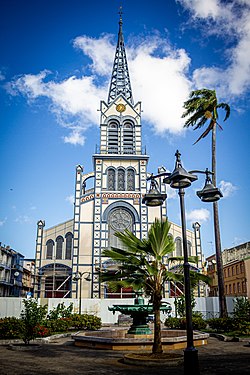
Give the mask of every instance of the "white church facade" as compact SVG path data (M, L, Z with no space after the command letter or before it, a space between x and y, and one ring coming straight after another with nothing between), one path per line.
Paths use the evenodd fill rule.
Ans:
M147 207L142 200L147 191L147 179L148 175L147 166L149 157L144 151L142 145L141 102L134 103L131 86L122 30L122 20L120 16L118 38L107 102L101 100L100 107L100 147L92 157L93 163L93 171L88 172L80 165L76 166L74 215L71 220L46 229L44 220L38 221L37 228L36 255L36 273L38 282L36 286L35 295L41 297L65 297L79 298L80 294L82 298L105 298L112 297L112 293L109 294L105 286L100 283L99 276L99 268L108 266L109 262L101 256L103 249L119 245L118 240L113 233L127 229L134 233L140 238L146 238L150 226L156 217L161 218L167 217L167 207L166 202L160 207ZM200 225L195 223L192 230L187 230L187 235L189 254L198 256L197 268L201 270L203 257L201 248ZM174 255L183 255L182 251L181 226L171 223L170 232L174 239L176 245ZM165 296L171 295L171 285L166 285ZM127 297L126 291L120 291L116 297ZM160 184L162 193L166 188L165 184ZM82 276L80 280L74 279L77 274Z

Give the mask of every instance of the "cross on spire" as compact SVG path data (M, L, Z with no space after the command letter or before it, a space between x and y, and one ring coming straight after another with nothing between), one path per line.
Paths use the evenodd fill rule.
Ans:
M118 95L122 94L127 100L133 104L132 90L129 75L128 67L125 49L122 28L123 21L122 20L122 6L120 6L119 13L119 25L118 40L115 55L109 91L108 100L108 104L115 100Z

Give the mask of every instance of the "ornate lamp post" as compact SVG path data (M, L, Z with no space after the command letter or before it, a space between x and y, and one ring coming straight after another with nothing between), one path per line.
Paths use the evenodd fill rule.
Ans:
M87 274L87 276L83 279L90 282L91 281L90 272L82 272L78 271L75 275L73 279L74 280L78 282L80 279L79 296L79 314L81 314L81 303L82 287L82 280L84 275Z
M199 370L198 351L194 346L192 320L191 295L190 272L190 266L188 260L188 252L186 232L185 203L184 202L185 188L189 187L198 177L192 173L201 173L206 174L206 180L204 188L200 191L196 193L203 202L212 202L216 201L222 197L222 193L216 188L212 184L210 177L209 176L213 173L207 170L205 171L201 171L197 170L188 172L182 167L179 150L177 150L175 155L176 157L175 168L173 172L171 173L164 172L157 175L152 175L147 179L151 180L150 193L145 195L142 202L149 206L157 206L162 204L166 198L166 194L161 194L157 182L155 178L166 176L163 180L163 183L169 184L171 188L178 189L178 193L180 198L180 205L183 243L184 263L185 306L186 310L186 322L187 346L184 352L184 374L191 374L196 375L200 374Z

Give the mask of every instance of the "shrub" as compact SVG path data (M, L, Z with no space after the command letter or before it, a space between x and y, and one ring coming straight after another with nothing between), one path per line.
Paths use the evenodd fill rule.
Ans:
M71 304L67 307L63 304L65 303L59 303L58 305L51 310L47 316L48 319L54 320L62 318L70 318L72 314L73 308L73 303L69 303Z
M233 314L234 318L240 319L246 321L250 321L250 302L247 297L241 297L235 299L235 302Z
M234 323L235 323L233 318L228 317L226 318L215 318L207 320L209 327L210 328L218 333L229 332L234 330Z
M165 322L165 326L172 329L186 329L186 319L184 318L179 318L169 317L171 318L167 318ZM197 330L201 330L206 328L207 323L200 317L193 317L192 320L193 325L193 329Z
M51 333L66 332L71 327L72 323L71 318L61 318L57 319L53 319L55 320L49 319L44 322L46 328L50 330Z
M13 317L8 317L0 319L0 339L11 339L20 338L21 332L21 327L22 323L21 323L20 319Z
M181 317L185 317L186 312L185 303L185 295L181 295L180 297L175 298L175 301L174 301L176 313ZM193 295L193 293L191 293L191 306L192 312L196 304L195 299Z
M100 318L93 315L85 314L72 314L71 319L71 323L73 328L74 327L77 329L82 329L95 330L100 329L102 324Z
M51 333L50 329L43 325L40 325L40 324L35 327L35 333L36 337L40 338L49 336Z
M24 309L21 312L21 336L25 344L29 344L30 341L35 339L36 337L36 327L40 324L42 324L46 316L47 312L47 305L43 306L39 305L37 299L24 299L23 301L24 305Z
M206 328L207 324L207 323L203 318L198 316L199 317L195 317L195 315L192 320L193 325L193 329L198 330L204 330Z

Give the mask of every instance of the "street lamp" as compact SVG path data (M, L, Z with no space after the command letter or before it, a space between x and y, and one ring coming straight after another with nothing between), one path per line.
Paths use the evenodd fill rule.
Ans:
M77 283L80 279L79 297L79 314L81 314L81 303L82 287L82 279L85 274L87 274L87 276L83 279L89 282L91 281L90 272L82 272L78 271L74 277L73 280L77 281Z
M198 351L194 346L193 336L192 317L191 297L190 266L188 260L188 250L186 232L186 223L184 197L185 193L184 189L190 186L198 177L192 173L201 173L206 174L206 180L204 188L200 191L196 193L203 202L212 202L218 200L222 195L220 191L212 185L210 177L211 172L206 169L206 171L201 171L197 170L188 172L183 168L180 157L181 155L177 149L175 155L176 159L174 171L172 173L164 172L157 175L152 175L147 179L151 179L151 187L152 185L152 181L156 178L165 176L163 183L169 184L171 188L178 189L178 192L180 199L181 223L182 227L183 249L184 257L184 274L185 296L186 320L187 348L184 351L184 374L189 374L198 375L199 373ZM153 194L145 194L142 202L149 206L154 206L161 205L166 198L166 194L161 194L158 188L158 184L153 186L157 188L155 192L156 199L154 199Z

